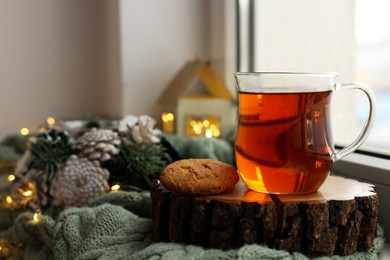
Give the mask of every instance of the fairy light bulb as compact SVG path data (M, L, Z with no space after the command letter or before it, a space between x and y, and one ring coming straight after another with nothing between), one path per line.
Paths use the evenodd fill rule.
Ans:
M162 117L163 122L169 122L174 120L174 116L173 113L164 113L163 112Z
M6 201L8 204L12 204L13 200L11 196L9 195L6 196Z
M24 136L27 136L29 133L30 132L28 128L24 128L20 129L20 134Z
M205 136L208 138L214 137L213 136L213 131L211 129L207 129L205 132Z
M32 195L32 191L31 190L27 190L23 192L22 195L26 197L30 197Z
M12 182L16 179L15 175L11 174L8 176L8 181Z
M118 184L116 184L111 187L111 191L115 192L116 191L120 190L120 185Z
M55 119L52 117L48 117L47 120L47 124L51 126L55 124Z
M34 214L33 217L33 221L36 223L40 222L42 218L41 213L38 209Z
M7 259L12 259L8 257L10 257L11 250L12 250L9 244L10 244L9 241L8 241L4 239L0 239L0 259L3 259L3 257Z

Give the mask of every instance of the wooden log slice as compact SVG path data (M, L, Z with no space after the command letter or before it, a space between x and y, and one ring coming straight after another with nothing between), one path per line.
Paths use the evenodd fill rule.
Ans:
M378 218L378 198L373 185L342 177L330 176L318 192L305 195L271 195L250 191L241 181L231 190L223 194L212 196L184 196L170 192L158 183L152 191L152 214L154 223L153 236L155 242L170 242L199 245L208 248L217 248L224 249L237 248L245 244L250 244L254 243L266 245L272 248L281 249L293 252L301 252L311 257L337 255L349 255L357 251L365 251L371 247L375 236Z

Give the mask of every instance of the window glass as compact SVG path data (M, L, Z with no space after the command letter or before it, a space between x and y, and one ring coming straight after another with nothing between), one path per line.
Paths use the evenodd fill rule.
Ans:
M355 7L355 28L356 50L356 80L367 83L373 89L376 96L377 115L375 123L370 135L363 146L363 149L365 149L380 153L390 154L390 139L389 135L390 131L390 19L388 10L390 10L390 1L386 0L378 0L374 1L364 0L356 0ZM364 110L366 103L364 98L358 97L356 101L357 120L360 126L363 125L366 114Z
M249 23L254 25L249 27L249 55L254 61L248 60L248 64L253 64L253 66L239 66L238 71L245 71L248 67L255 71L276 71L339 72L338 80L343 83L359 81L369 85L373 90L376 97L377 115L373 129L361 149L386 155L390 155L390 103L390 17L388 13L390 9L390 0L349 0L345 1L333 0L324 1L320 0L308 0L290 1L276 0L272 1L262 0L256 0L250 5L242 5L254 9L254 14ZM360 132L367 117L368 103L365 96L357 91L338 92L333 95L332 112L333 137L336 145L341 146L348 145L356 139ZM239 50L240 64L244 63L240 55L240 49L243 45L239 38ZM240 21L249 17L238 17ZM240 37L245 34L239 32ZM246 0L240 0L243 4Z

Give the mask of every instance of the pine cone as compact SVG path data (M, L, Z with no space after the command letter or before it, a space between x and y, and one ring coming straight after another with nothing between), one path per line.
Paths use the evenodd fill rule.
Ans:
M75 149L79 151L79 157L85 157L91 160L97 160L101 162L106 161L110 159L115 155L119 153L118 147L121 142L117 132L115 132L109 129L99 129L93 128L82 136L78 138L75 144Z
M125 138L131 142L134 142L139 144L144 143L148 144L151 143L156 143L160 142L160 138L158 137L162 134L161 130L157 129L154 128L156 122L154 119L147 115L140 115L137 121L133 120L129 121L127 124L127 131L124 132L125 136Z
M39 170L32 169L27 171L24 176L20 178L15 187L12 191L10 195L18 208L25 208L30 209L34 211L41 209L47 206L49 201L48 194L48 186L46 181L47 177L47 174Z
M107 181L109 177L109 172L105 169L100 167L99 162L95 161L92 162L85 158L79 158L75 155L71 155L68 159L64 168L58 173L51 183L50 192L53 198L52 205L59 206L63 206L67 207L84 205L89 199L96 197L105 193L109 189Z
M32 181L27 178L23 177L15 186L13 190L10 193L15 208L20 209L28 208L29 207L29 203L31 202L33 197L35 197L36 191L36 186Z
M49 199L49 185L47 181L48 179L48 173L38 170L32 169L27 172L26 177L27 178L33 181L34 185L35 183L36 191L35 196L31 204L34 203L35 207L32 205L30 205L31 208L35 210L37 209L41 209L48 205Z

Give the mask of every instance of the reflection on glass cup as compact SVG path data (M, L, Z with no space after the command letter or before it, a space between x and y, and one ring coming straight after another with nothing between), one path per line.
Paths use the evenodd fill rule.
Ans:
M239 108L239 120L237 130L235 153L238 170L243 180L249 189L259 192L281 194L298 194L309 193L317 191L327 178L332 168L334 162L357 149L365 140L373 124L375 115L375 97L369 87L361 83L340 84L336 80L337 73L298 73L276 72L259 72L257 73L236 73ZM358 89L364 92L368 98L370 105L368 118L359 137L351 144L339 151L335 150L332 138L330 119L330 105L333 91Z

